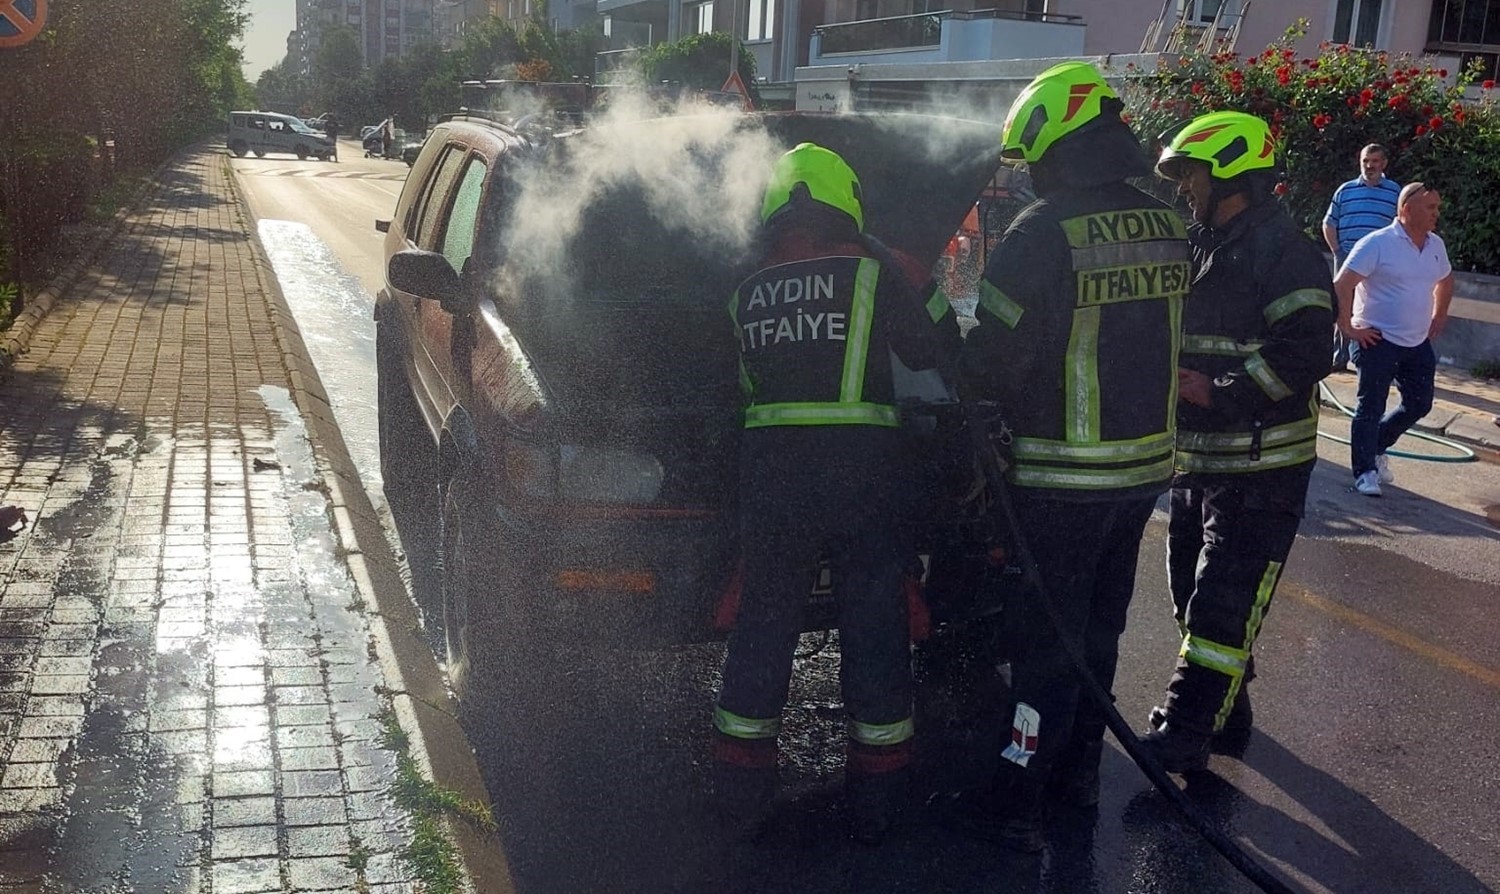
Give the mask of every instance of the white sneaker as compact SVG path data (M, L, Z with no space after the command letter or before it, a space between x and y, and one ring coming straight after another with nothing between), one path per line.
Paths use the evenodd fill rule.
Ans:
M1384 454L1378 454L1375 459L1377 473L1380 484L1393 484L1395 480L1394 474L1390 467L1388 457Z
M1378 472L1374 470L1368 470L1355 478L1355 489L1361 494L1366 496L1379 497L1382 493Z

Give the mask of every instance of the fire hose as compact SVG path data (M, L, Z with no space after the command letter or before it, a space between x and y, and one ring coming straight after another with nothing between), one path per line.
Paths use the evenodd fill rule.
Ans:
M1447 438L1421 431L1409 430L1407 436L1437 444L1444 448L1454 451L1454 454L1442 454L1420 453L1394 449L1387 449L1386 455L1425 461L1449 463L1464 463L1477 461L1477 457L1473 450L1464 445ZM1319 386L1322 397L1340 410L1345 416L1353 418L1355 413L1338 399L1325 383L1320 382ZM1347 438L1320 430L1318 436L1347 445L1351 441Z
M966 405L965 414L975 453L994 501L1010 534L1025 584L1035 595L1056 632L1087 693L1104 713L1107 725L1124 750L1158 791L1179 810L1207 842L1262 891L1268 894L1296 894L1295 890L1269 872L1216 825L1174 782L1153 756L1142 749L1132 728L1115 707L1111 695L1092 674L1079 641L1063 624L1058 609L1046 587L1019 523L1006 481L1009 464L991 431L991 423L998 416L982 414L977 406Z

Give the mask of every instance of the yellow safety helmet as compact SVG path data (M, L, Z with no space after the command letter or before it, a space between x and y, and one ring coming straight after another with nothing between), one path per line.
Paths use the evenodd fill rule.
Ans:
M857 175L841 156L831 150L810 142L803 142L784 154L777 161L766 189L761 214L763 224L788 207L798 184L803 184L810 199L850 215L859 231L863 232L864 218L860 185Z
M1165 145L1156 166L1157 173L1166 179L1181 180L1183 159L1192 159L1207 163L1213 179L1228 180L1253 171L1275 172L1275 141L1266 122L1255 116L1242 112L1222 111L1200 116L1163 135L1162 141Z
M1041 159L1052 145L1099 119L1106 99L1118 100L1118 96L1094 66L1086 62L1072 61L1053 66L1034 78L1011 105L1002 129L1002 158L1033 163Z

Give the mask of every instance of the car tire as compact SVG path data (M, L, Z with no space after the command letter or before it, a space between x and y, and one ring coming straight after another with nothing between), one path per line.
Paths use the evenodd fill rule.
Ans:
M306 160L309 156L310 152L307 146L299 144L296 148L295 152L299 160Z
M237 140L230 143L228 147L233 154L238 157L245 157L249 150L249 146L243 141Z
M264 158L267 152L263 149L255 149L254 153L257 158Z
M523 590L520 572L506 561L507 550L497 547L493 523L486 518L488 488L470 472L461 468L442 488L439 559L442 596L444 641L450 685L460 705L460 718L477 750L517 731L516 719L527 710L538 661L530 660L516 599Z

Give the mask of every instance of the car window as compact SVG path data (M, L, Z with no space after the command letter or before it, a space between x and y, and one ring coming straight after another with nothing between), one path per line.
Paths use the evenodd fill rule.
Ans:
M260 117L253 117L253 116L248 119L249 126L254 129L265 129L265 119Z
M435 250L445 204L465 160L465 153L462 147L449 146L435 169L425 193L415 211L415 227L411 229L413 242L420 248L426 250Z
M268 129L272 132L280 133L285 131L286 127L285 123L283 121L276 119L268 119L267 123Z
M238 115L234 116L231 116L231 125L236 128L242 128L246 126L246 118L242 115Z
M487 169L482 159L473 156L465 167L463 177L450 208L444 229L442 252L456 271L463 272L465 264L472 253L480 205Z

